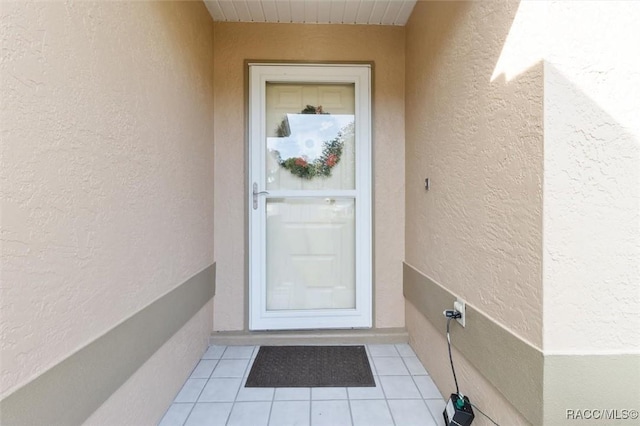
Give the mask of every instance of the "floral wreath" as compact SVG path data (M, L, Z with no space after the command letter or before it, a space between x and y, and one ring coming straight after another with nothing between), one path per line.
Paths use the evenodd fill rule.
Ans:
M293 157L283 160L278 151L275 151L278 164L282 167L290 171L293 175L306 179L311 179L315 177L330 177L332 168L336 166L340 160L343 151L344 143L344 134L341 130L333 140L323 142L321 155L310 163L307 156ZM290 135L290 131L286 117L281 123L276 130L276 135L280 137L285 137ZM315 107L308 104L301 112L301 114L330 114L323 111L322 106Z

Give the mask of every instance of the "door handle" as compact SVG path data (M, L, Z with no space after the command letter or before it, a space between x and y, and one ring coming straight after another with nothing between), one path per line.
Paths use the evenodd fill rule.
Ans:
M267 191L258 191L258 184L254 182L252 190L253 189L252 193L253 199L253 209L257 211L258 205L258 196L261 195L266 195L270 193Z

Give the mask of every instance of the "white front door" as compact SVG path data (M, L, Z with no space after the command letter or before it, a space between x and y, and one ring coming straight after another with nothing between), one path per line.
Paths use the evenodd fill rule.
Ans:
M250 330L372 327L371 220L371 149L370 66L249 64L249 132L250 138L249 206L250 210Z

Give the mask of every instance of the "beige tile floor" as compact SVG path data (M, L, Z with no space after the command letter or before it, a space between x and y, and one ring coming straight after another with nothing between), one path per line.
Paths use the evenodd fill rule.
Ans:
M210 346L178 394L160 422L160 426L223 426L279 426L298 425L327 426L434 426L443 424L442 413L445 401L409 344L393 345L366 345L377 387L361 388L245 388L244 385L259 346Z

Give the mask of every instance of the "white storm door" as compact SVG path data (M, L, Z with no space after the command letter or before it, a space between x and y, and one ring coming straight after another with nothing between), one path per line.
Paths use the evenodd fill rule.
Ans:
M249 326L251 330L353 328L372 327L371 170L370 66L366 65L299 65L249 64L249 186L248 190L250 255L249 262Z

